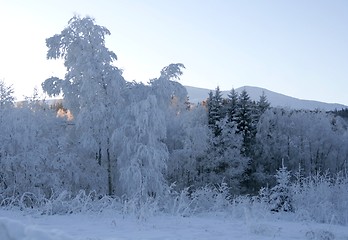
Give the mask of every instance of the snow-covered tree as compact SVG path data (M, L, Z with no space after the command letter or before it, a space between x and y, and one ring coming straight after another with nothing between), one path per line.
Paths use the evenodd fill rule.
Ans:
M10 107L13 106L14 102L14 95L13 97L14 91L12 85L8 86L3 80L0 80L0 108Z
M13 195L18 197L26 192L43 195L49 198L53 192L59 192L63 190L72 190L71 186L73 185L72 176L72 171L76 170L74 162L68 163L74 159L64 159L60 156L68 154L64 150L63 146L66 140L64 132L64 120L56 117L56 113L52 110L45 108L26 106L7 110L6 114L2 114L5 110L1 108L1 114L0 126L2 134L0 136L0 183L1 193L5 196Z
M252 102L246 90L245 89L240 93L239 97L238 106L236 115L237 125L237 133L241 134L243 139L243 144L242 153L246 156L250 156L251 153L251 149L254 137L255 132L255 128L253 116L254 107Z
M270 198L271 210L276 212L283 211L293 211L292 200L290 181L291 174L284 165L284 161L282 161L282 166L277 172L275 175L277 183L270 191Z
M95 20L89 17L82 18L75 16L69 21L69 25L59 34L47 39L46 42L48 48L47 58L52 59L63 58L67 72L63 80L54 77L46 80L42 85L44 90L50 95L56 95L62 92L66 106L71 110L75 118L78 140L81 144L85 152L87 158L96 158L100 166L106 169L108 177L107 183L108 187L108 193L112 194L114 190L112 183L112 166L115 161L110 154L111 148L110 138L113 131L116 127L117 123L117 112L119 105L122 101L120 94L121 89L126 85L119 69L113 65L113 61L117 59L116 54L109 50L105 46L105 36L111 34L107 28L95 24Z
M144 100L132 103L125 111L121 120L123 124L115 130L113 135L114 151L117 158L117 164L119 172L119 183L121 188L121 192L131 198L135 197L144 200L148 197L162 196L167 187L164 175L166 169L168 157L168 151L166 146L163 142L166 136L166 126L164 114L160 110L155 96L150 95Z
M188 187L200 187L202 184L202 180L203 170L201 170L204 164L202 161L206 156L209 146L209 142L212 134L207 124L207 117L205 108L199 104L188 111L181 113L180 118L172 132L176 132L175 137L176 141L172 140L170 145L167 144L170 152L167 173L169 182L174 183L179 190L182 190Z
M211 118L211 113L213 110L213 103L214 103L213 101L214 95L212 90L210 90L208 96L206 106L207 104L208 123L210 127L214 125L214 122L212 116Z
M238 94L233 87L232 89L228 95L227 110L228 122L236 122L237 119L236 118L238 106Z
M180 63L174 63L176 64L171 64L165 67L161 70L160 77L150 80L150 91L157 99L159 111L160 111L164 114L166 126L166 137L164 141L168 149L169 155L168 165L174 167L180 162L185 162L187 156L181 159L177 158L185 148L185 140L186 135L185 120L190 109L189 106L187 92L186 88L179 83L180 77L183 73L184 65ZM175 181L178 171L173 175L172 169L169 166L166 176L169 181ZM183 186L179 182L178 186ZM187 180L182 179L184 183Z
M240 192L240 184L243 179L242 177L246 170L250 159L244 156L241 152L243 141L242 136L236 133L236 126L232 123L227 121L226 117L219 122L219 127L221 131L220 135L214 136L211 140L210 148L207 155L206 159L202 163L205 174L205 183L219 184L219 182L225 181L228 185L235 195Z
M218 86L215 90L214 95L211 91L209 94L208 103L207 101L208 107L208 122L215 136L218 136L221 132L221 128L219 127L219 123L223 118L224 117L223 112L223 101L222 94L219 87Z
M47 59L63 59L67 72L64 79L59 79L55 77L49 78L42 84L44 91L51 96L55 96L62 93L65 100L66 107L70 109L74 115L78 114L81 108L90 103L96 98L100 97L100 92L113 94L114 89L119 89L124 82L123 78L120 75L121 71L116 67L112 65L113 61L117 59L116 54L105 47L105 36L110 34L109 30L102 26L95 24L95 20L89 17L80 18L78 15L69 20L69 24L61 33L47 39L46 44L48 48Z
M183 74L182 69L185 69L185 66L181 63L173 63L165 67L161 70L161 73L160 78L162 79L175 81L176 80L180 80L180 76Z
M187 109L187 103L186 105L187 97L187 92L186 88L179 83L180 77L183 73L182 70L186 67L181 63L174 63L176 64L171 64L165 67L161 70L159 78L155 78L150 80L151 92L158 99L159 107L169 113L169 115L175 115Z
M270 108L270 104L267 99L267 95L266 97L264 90L262 93L262 94L259 99L257 103L257 107L259 111L259 116L261 116L266 110Z
M345 146L347 138L344 120L337 118L336 127L340 130L334 130L331 123L333 115L323 112L298 111L286 109L270 109L263 114L258 124L256 139L257 148L256 153L255 169L262 169L264 176L269 180L279 166L276 159L283 159L287 161L289 170L296 171L300 164L303 169L303 174L306 176L315 174L318 171L326 171L328 168L333 175L344 170L343 166L347 155L347 147Z

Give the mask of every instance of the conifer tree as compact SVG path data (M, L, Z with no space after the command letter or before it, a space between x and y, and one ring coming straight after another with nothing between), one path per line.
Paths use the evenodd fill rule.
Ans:
M212 90L209 94L208 103L208 117L209 125L211 128L215 136L216 136L220 135L221 131L221 127L219 126L219 122L221 121L223 117L223 113L222 109L223 105L223 101L222 94L219 87L217 87L214 94L213 94Z
M271 190L270 197L271 210L276 212L283 211L293 211L290 188L290 178L291 174L284 165L284 161L282 159L282 165L275 175L277 183Z
M0 108L10 107L14 105L14 97L13 95L14 91L12 85L8 86L6 84L3 80L0 80Z
M264 90L262 93L262 94L259 99L257 103L258 113L258 118L268 109L270 108L270 104L267 99L267 95L266 97Z
M236 122L238 103L238 94L235 90L233 87L228 96L227 112L228 122Z
M236 116L237 122L237 133L241 134L243 139L243 144L242 153L246 156L250 156L252 144L255 132L255 128L253 120L253 105L248 94L245 89L244 89L239 96L238 107Z
M214 125L214 121L212 116L213 104L213 97L214 95L212 90L210 90L209 93L207 101L207 106L208 120L208 124L210 128L211 126L211 129Z

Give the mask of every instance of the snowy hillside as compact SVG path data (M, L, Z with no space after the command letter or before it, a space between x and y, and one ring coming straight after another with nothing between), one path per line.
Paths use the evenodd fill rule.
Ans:
M304 100L288 96L278 93L263 88L248 86L244 86L246 87L241 87L236 89L237 92L241 92L244 88L247 91L252 100L257 101L262 93L263 91L266 95L268 100L271 104L271 106L276 107L288 107L294 109L304 109L313 110L317 109L330 111L331 110L346 108L348 107L342 104L332 103L326 103L317 101L309 100ZM186 86L190 100L193 103L201 102L207 98L209 93L210 89L199 88L188 86ZM222 91L224 97L226 97L230 90L226 91Z

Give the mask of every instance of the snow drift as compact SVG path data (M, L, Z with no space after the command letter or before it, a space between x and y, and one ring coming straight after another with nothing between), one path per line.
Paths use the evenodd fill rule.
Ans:
M11 220L6 218L0 218L0 239L3 240L71 240L72 238L67 237L58 232L54 231L46 231L39 229L34 226L26 226L16 221Z

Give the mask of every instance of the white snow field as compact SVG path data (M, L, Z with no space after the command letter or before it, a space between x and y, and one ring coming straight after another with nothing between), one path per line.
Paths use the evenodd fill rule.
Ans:
M14 211L0 210L0 240L111 240L145 239L165 239L169 240L180 239L197 239L201 240L210 239L253 239L257 240L276 239L298 239L319 240L348 239L348 227L344 226L313 223L309 221L294 221L284 215L275 215L258 220L251 217L233 218L225 214L207 214L190 217L172 216L164 215L151 217L141 221L134 217L128 216L124 216L111 211L98 214L94 213L63 215L56 215L50 216L46 215L30 214L19 211Z

